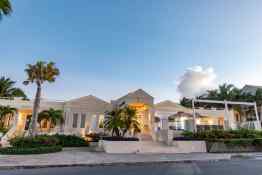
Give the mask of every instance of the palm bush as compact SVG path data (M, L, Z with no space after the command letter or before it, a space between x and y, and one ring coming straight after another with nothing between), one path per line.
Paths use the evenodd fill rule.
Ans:
M112 111L108 113L108 116L106 121L105 122L105 129L109 130L111 132L112 136L125 136L127 132L132 132L135 134L141 132L140 125L136 115L136 110L129 107L125 107L123 108L115 109Z
M0 97L11 98L11 99L15 97L22 97L23 99L27 99L27 97L22 89L15 87L15 83L17 82L11 80L10 78L2 77L0 79Z
M40 125L41 123L41 121L46 120L50 122L51 124L50 128L48 129L54 128L57 124L58 123L63 124L64 120L63 116L63 112L62 110L58 110L51 108L49 110L45 110L39 113L38 116L37 120Z

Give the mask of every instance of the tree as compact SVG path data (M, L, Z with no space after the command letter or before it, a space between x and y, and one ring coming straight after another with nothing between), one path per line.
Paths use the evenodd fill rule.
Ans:
M51 125L49 129L50 129L56 126L57 124L58 123L63 124L64 120L63 116L63 112L62 110L58 110L51 108L49 110L45 110L41 112L38 114L38 118L37 120L40 125L42 120L46 120L50 122Z
M10 115L13 116L17 111L17 109L15 108L13 108L9 106L0 106L0 117L1 125L0 125L2 129L4 126L4 122L7 116ZM10 116L9 117L10 120Z
M27 80L23 82L26 85L31 84L29 83L36 84L37 88L36 94L35 96L33 108L32 117L29 129L29 136L35 136L37 133L36 127L37 123L37 117L39 112L42 86L45 82L51 83L55 82L56 78L59 74L59 69L55 67L55 63L51 62L47 63L42 61L38 61L37 63L33 65L29 64L25 70L25 71L27 75Z
M123 126L122 136L126 136L124 135L128 132L126 131L134 131L132 132L137 133L141 132L140 125L137 119L136 112L136 110L129 107L126 107L122 109L122 119L124 127Z
M136 112L136 110L129 107L126 107L122 108L118 108L108 113L108 117L106 121L105 122L105 128L109 130L112 134L112 136L125 136L128 131L134 131L132 132L137 133L141 132L140 125L140 124L137 119Z
M190 98L183 97L180 101L180 104L185 107L192 108L192 99L188 99Z
M9 0L0 0L0 21L4 15L6 16L11 14L12 12L12 8L11 4Z
M231 84L227 84L225 83L221 85L216 89L207 91L207 94L197 97L197 99L211 100L215 100L224 101L224 100L231 101L235 101L252 102L256 101L258 105L262 104L262 90L260 89L257 90L255 95L253 95L249 93L245 93L240 89ZM225 104L216 104L200 103L195 103L196 106L207 107L215 107L219 108L219 107L223 108ZM183 98L180 102L181 105L188 107L192 107L192 99ZM242 106L240 105L229 105L229 108L233 108L234 109L240 113L242 113ZM251 111L253 111L253 109L250 110ZM245 110L248 111L249 111L249 110Z
M114 110L108 113L107 115L107 119L105 121L105 125L104 127L111 132L112 136L121 136L121 129L123 126L123 121L121 119L121 111L122 113L121 109L114 109Z
M0 80L0 97L12 98L15 97L21 97L25 99L27 99L27 97L23 91L22 89L14 87L14 86L16 82L11 80L10 78L1 77Z

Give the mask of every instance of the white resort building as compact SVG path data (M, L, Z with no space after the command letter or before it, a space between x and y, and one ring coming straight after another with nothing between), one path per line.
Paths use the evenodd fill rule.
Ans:
M240 122L245 122L246 120L240 117L236 111L230 110L226 114L224 109L214 109L216 108L206 109L201 108L195 109L186 108L176 103L168 100L155 104L154 102L154 98L142 89L139 89L115 100L112 100L110 103L91 95L67 101L51 101L41 100L41 111L51 108L63 110L64 114L64 123L53 128L50 130L49 122L42 123L38 127L39 133L44 134L50 133L71 134L82 136L84 136L89 133L98 133L103 132L103 128L99 124L104 121L105 113L118 106L129 106L136 109L138 118L140 122L142 131L138 136L139 136L141 140L150 140L167 142L170 138L172 139L180 131L186 130L193 131L195 126L197 130L202 130L216 128L225 128L225 123L227 122L231 130L240 127ZM17 98L11 99L0 99L0 105L13 107L17 109L16 115L4 123L11 129L2 138L2 142L12 137L22 135L25 133L29 125L29 117L32 113L33 101L28 101ZM260 126L254 129L259 129L262 127Z

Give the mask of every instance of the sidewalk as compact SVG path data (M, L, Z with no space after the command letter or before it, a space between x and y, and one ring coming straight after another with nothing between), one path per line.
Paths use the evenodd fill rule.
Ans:
M124 164L157 163L180 162L210 161L228 160L232 159L230 154L213 154L205 153L183 154L111 154L90 152L84 148L80 149L66 149L62 152L50 154L32 155L0 155L0 169L19 168L29 168L52 167L75 166L88 166L103 165Z

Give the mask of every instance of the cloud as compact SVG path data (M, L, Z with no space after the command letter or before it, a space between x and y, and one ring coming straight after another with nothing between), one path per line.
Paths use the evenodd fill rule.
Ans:
M216 73L215 73L213 68L212 67L204 68L200 66L194 66L196 67L188 68L185 72L180 78L177 88L178 88L178 92L180 93L182 97L192 98L202 94L207 90L213 88L214 86L214 81L216 78Z

